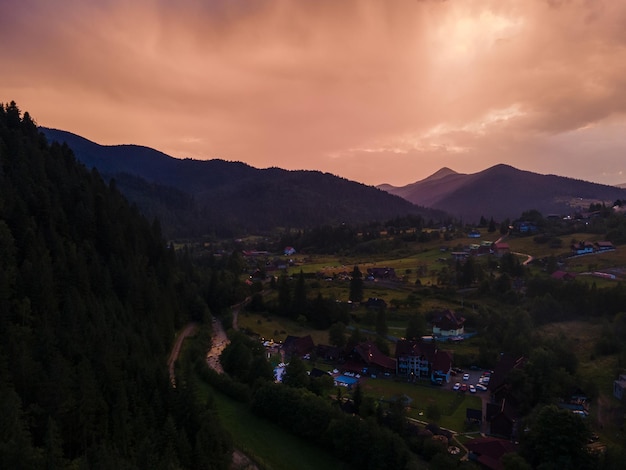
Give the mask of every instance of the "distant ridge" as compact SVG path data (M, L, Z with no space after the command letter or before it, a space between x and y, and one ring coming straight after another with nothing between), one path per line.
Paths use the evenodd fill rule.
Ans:
M376 188L318 171L289 171L278 168L259 169L240 162L230 162L218 159L208 160L177 159L150 148L134 145L103 146L71 133L55 129L39 128L50 141L64 142L73 150L78 160L90 168L95 168L108 179L113 177L121 191L149 217L158 216L168 236L185 236L218 233L222 235L256 232L281 227L302 229L327 224L382 222L400 216L419 215L428 220L441 220L448 216L444 212L418 206L400 197Z
M380 188L414 203L445 211L468 222L477 222L482 215L487 218L492 217L496 220L513 219L519 217L523 211L535 209L544 214L568 214L576 210L586 209L591 202L602 202L610 204L618 199L626 200L626 189L553 175L544 175L517 169L507 164L499 164L480 172L472 174L461 174L447 168L443 168L427 178L405 186L396 188L389 185L381 185Z

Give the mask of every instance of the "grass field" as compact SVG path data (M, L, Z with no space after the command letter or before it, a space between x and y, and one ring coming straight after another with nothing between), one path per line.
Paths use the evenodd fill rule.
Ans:
M249 456L264 469L279 470L291 470L295 468L306 470L329 469L340 469L345 468L344 464L320 448L309 443L284 431L278 426L251 413L246 406L229 398L222 394L213 390L207 384L202 384L204 396L211 395L215 401L219 417L223 425L229 432L233 439L235 447Z
M284 317L265 315L247 312L242 312L238 317L238 325L240 329L245 329L258 335L262 338L271 339L276 342L284 341L287 335L298 336L302 336L311 335L312 339L315 344L328 344L328 330L316 330L307 325Z
M415 384L384 379L368 379L363 382L362 389L365 394L377 399L390 401L399 396L406 395L411 399L409 416L418 420L431 421L426 417L428 406L436 406L442 416L436 422L441 426L461 433L464 427L466 408L476 408L481 409L482 404L479 396L468 394L462 394L431 385L427 382L422 382Z

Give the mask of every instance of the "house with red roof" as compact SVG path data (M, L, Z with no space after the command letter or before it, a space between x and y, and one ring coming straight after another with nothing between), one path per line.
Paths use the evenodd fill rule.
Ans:
M501 257L505 254L510 253L510 247L507 243L499 242L493 244L493 252L497 257Z
M561 280L566 281L575 279L576 275L577 274L572 272L572 273L560 270L557 270L551 274L551 278L558 280Z

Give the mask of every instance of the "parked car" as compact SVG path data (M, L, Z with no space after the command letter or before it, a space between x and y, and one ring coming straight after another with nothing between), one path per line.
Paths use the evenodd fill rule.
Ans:
M464 374L463 375L463 381L468 381L469 379L469 375L470 374L466 373Z
M455 389L455 391L460 389L461 385L461 384L457 382L457 383L454 384L453 389L454 391Z
M476 393L476 391L477 391L475 386L471 384L470 383L469 388L470 393Z
M463 383L460 388L460 391L464 392L467 391L467 384Z
M476 384L476 386L475 386L477 390L482 391L486 391L487 389L488 388L484 385L479 383L480 384Z

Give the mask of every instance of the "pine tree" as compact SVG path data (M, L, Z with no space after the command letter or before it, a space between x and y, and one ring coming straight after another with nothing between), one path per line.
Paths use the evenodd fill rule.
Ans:
M359 268L356 264L353 269L352 276L350 282L349 300L353 302L361 302L363 299L363 277Z

